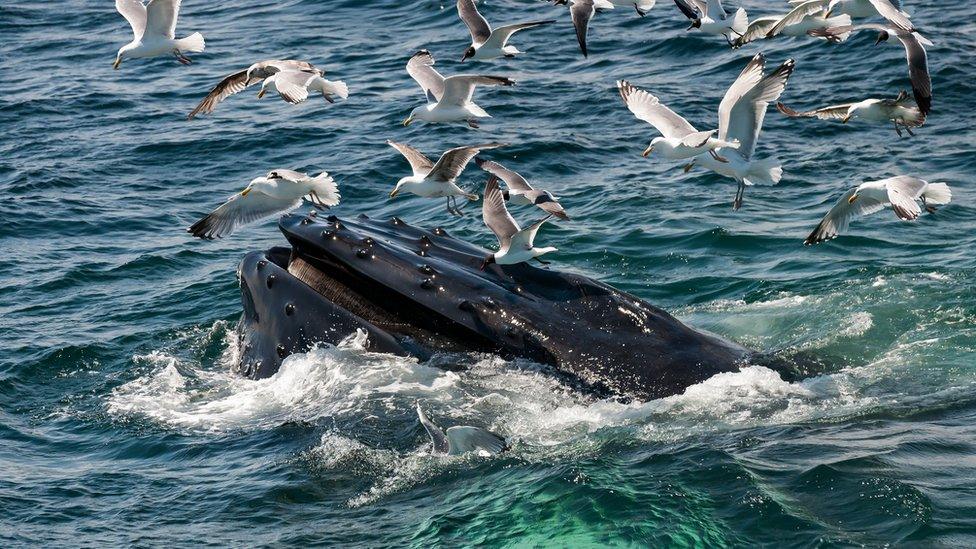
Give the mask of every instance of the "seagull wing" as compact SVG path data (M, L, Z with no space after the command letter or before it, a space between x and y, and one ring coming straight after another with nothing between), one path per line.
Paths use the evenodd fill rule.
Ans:
M432 67L435 63L433 58L428 50L420 50L411 57L407 64L406 69L408 73L420 86L424 92L425 98L431 93L439 102L444 92L445 83L444 85L445 78Z
M684 16L691 20L695 20L700 16L695 6L691 4L686 0L674 0L675 4Z
M146 7L147 13L147 21L146 34L149 36L160 36L169 39L175 39L175 31L181 0L150 0Z
M317 76L313 73L289 70L276 73L274 77L274 82L280 96L286 101L293 104L301 103L308 98L308 91L307 86L310 80Z
M497 148L505 145L501 143L487 143L477 145L452 148L444 152L428 173L426 177L436 180L444 182L452 181L457 178L464 169L468 162L482 150Z
M774 16L763 16L755 19L750 22L745 32L733 41L733 48L739 48L745 44L765 37L772 28L780 21L780 17Z
M238 227L272 215L284 213L300 206L302 202L301 198L293 199L278 199L257 191L252 190L245 197L239 193L233 196L225 203L187 229L193 236L205 239L211 239L223 237L232 234Z
M571 16L578 42L584 57L588 56L586 40L589 22L595 12L595 8L593 0L574 0L570 8Z
M892 208L898 218L904 220L916 220L922 211L916 201L926 187L927 182L918 178L909 176L897 176L884 180L885 185Z
M218 104L226 98L232 95L239 93L248 87L247 76L247 71L245 70L230 75L226 77L212 89L204 99L188 114L188 118L193 118L198 114L209 114L213 112Z
M484 429L471 426L455 426L447 429L446 434L450 455L456 455L471 452L486 452L490 454L497 454L503 452L507 447L505 439Z
M704 2L705 6L705 12L708 17L715 21L721 21L725 19L727 15L723 6L721 0L707 0Z
M505 77L477 75L454 75L443 80L443 94L439 99L440 103L448 105L456 105L461 106L470 103L476 86L480 85L493 86L509 86L514 85L514 81Z
M688 121L667 107L660 103L658 98L641 89L634 87L625 81L617 81L619 92L626 106L637 118L654 126L664 137L682 138L697 131Z
M131 27L136 40L140 40L146 30L147 14L146 7L138 0L116 0L116 10L127 20Z
M475 158L476 164L483 170L496 176L504 181L509 190L524 191L530 191L534 190L525 178L516 172L507 168L496 162L492 161L487 161L480 158Z
M928 115L931 110L932 95L930 74L928 68L926 51L919 39L919 34L912 32L895 32L896 37L901 41L905 48L914 98L921 112Z
M832 119L844 119L853 103L833 105L814 110L800 112L790 108L781 102L777 102L777 109L784 114L790 117L814 117L825 120Z
M869 196L861 196L851 204L850 200L858 188L852 188L844 194L828 212L805 240L803 244L808 245L820 243L835 238L841 233L846 231L851 220L858 215L867 215L881 210L885 207L885 203Z
M512 239L520 230L519 226L508 211L501 191L498 186L498 177L491 176L486 184L483 196L483 219L485 224L497 237L499 244L499 251L507 249L511 243Z
M789 13L784 16L773 26L766 32L766 38L771 38L781 33L787 27L798 23L808 16L813 15L824 10L826 3L822 0L809 0L796 5Z
M541 227L552 215L548 215L524 229L515 234L511 240L510 246L515 246L517 250L520 246L526 250L531 250L534 246L534 241L537 234Z
M427 432L431 439L436 452L444 453L448 453L449 449L449 445L447 437L443 431L426 416L418 401L416 408L420 422Z
M558 201L553 196L550 192L543 190L522 191L521 194L527 198L535 205L551 215L554 215L564 220L569 220L569 216L566 214L564 209Z
M482 44L488 40L492 33L490 26L486 20L479 12L475 4L474 0L457 0L457 9L459 16L467 27L471 35L473 44L477 46Z
M401 153L408 161L415 176L425 176L433 169L433 164L427 156L412 146L388 140L387 143Z
M749 63L727 92L719 107L719 138L726 141L737 140L741 143L738 151L744 158L749 159L754 151L769 102L778 99L785 87L795 67L795 61L789 59L768 75L763 76L763 68L766 60L762 54L757 54Z
M904 13L889 0L868 0L878 12L884 18L897 27L908 32L912 32L916 29L914 25L905 13Z
M544 20L542 21L528 22L502 26L494 29L486 43L496 46L500 48L505 46L511 35L519 31L555 22L555 20Z

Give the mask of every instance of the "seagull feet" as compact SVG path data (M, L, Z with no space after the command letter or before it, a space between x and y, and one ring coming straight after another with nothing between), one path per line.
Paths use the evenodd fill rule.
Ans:
M536 257L534 259L541 264L545 266L547 266L551 264L551 262L542 260L540 258Z
M324 99L329 103L331 104L335 103L335 100L328 94L323 94Z
M903 137L903 135L898 123L897 124L897 120L894 124L894 127L896 132L899 137Z
M686 164L683 168L683 173L687 174L689 172L693 169L694 165L694 162L693 162Z
M473 119L469 119L465 121L467 122L467 124L473 129L479 129L479 124Z
M634 6L637 13L640 17L645 17L647 13L647 11L639 8L635 2Z
M914 137L915 135L913 131L907 126L904 127L904 128L907 133L911 136Z
M743 196L745 188L745 183L740 183L735 196L732 207L733 212L737 212L741 208L743 200Z
M717 161L724 163L728 163L729 161L728 159L716 153L714 149L710 150L709 151L710 155ZM687 169L686 172L687 174Z
M184 55L178 50L174 50L174 54L179 62L184 65L188 65L192 64L192 60Z

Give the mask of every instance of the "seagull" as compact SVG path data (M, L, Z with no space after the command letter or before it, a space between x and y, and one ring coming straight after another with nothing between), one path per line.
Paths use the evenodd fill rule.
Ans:
M588 57L588 51L586 40L589 23L597 10L606 10L613 9L617 6L624 7L634 7L638 15L642 17L655 5L656 0L554 0L554 5L569 5L572 20L579 45L584 57Z
M862 118L869 121L888 122L893 122L896 133L902 137L902 126L910 135L914 136L911 128L920 126L924 124L926 117L917 106L909 103L907 93L903 91L894 99L867 99L859 102L834 105L810 111L798 112L788 107L781 102L777 102L777 108L784 114L791 117L814 117L825 120L839 119L842 123L846 123L853 118Z
M513 24L492 29L486 20L477 10L474 0L457 0L457 9L459 16L467 27L472 37L472 44L464 52L461 58L461 63L467 59L484 60L493 59L504 56L510 58L522 52L513 46L507 45L507 41L515 33L522 30L555 22L555 20L548 20Z
M175 39L175 31L181 0L150 0L146 6L138 0L116 0L116 10L130 23L134 36L133 41L119 49L113 68L118 69L124 58L142 58L174 54L179 62L187 66L192 62L183 52L204 52L205 44L203 37L198 31L182 39Z
M714 137L718 130L705 131L699 132L685 119L661 103L658 98L641 89L633 87L626 81L617 81L618 90L626 106L637 118L654 126L664 136L654 138L642 154L645 158L657 148L665 157L673 160L691 158L707 152L720 162L728 162L725 158L719 156L714 150L718 148L739 148L739 142L721 140Z
M790 24L782 25L773 36L780 35L793 37L808 36L826 39L829 43L838 43L846 41L849 36L850 31L833 34L825 31L831 26L840 27L851 25L850 16L845 14L825 18L819 13L804 16ZM789 14L785 16L765 16L759 17L750 22L745 33L731 42L732 49L737 49L758 39L771 38L770 32L784 21Z
M745 185L778 183L782 176L782 167L774 159L754 160L753 155L769 102L779 98L795 68L795 60L789 59L769 74L764 75L765 57L760 53L752 58L726 93L719 107L719 141L739 141L739 148L733 150L719 149L714 151L726 157L727 162L721 162L708 155L696 156L684 170L689 171L696 162L715 172L735 179L739 183L732 210L736 211L741 207Z
M486 225L496 236L499 242L499 247L498 251L487 256L481 266L482 271L491 263L502 265L513 265L535 259L541 263L547 264L538 257L558 250L553 247L536 248L534 244L535 238L540 228L553 214L550 214L524 229L520 228L518 224L507 210L503 195L498 185L498 178L492 175L487 182L484 193L483 208L483 218Z
M869 181L847 191L830 210L806 239L803 244L811 245L835 238L842 232L846 231L851 220L857 215L869 215L890 206L898 218L905 221L913 221L919 217L921 209L915 201L920 200L928 213L936 212L934 205L948 204L952 196L951 191L945 183L931 183L912 176L898 176L877 181Z
M205 239L219 238L233 233L238 227L272 215L281 214L301 206L304 196L317 208L321 209L337 205L340 200L337 184L331 176L324 172L315 177L309 177L307 174L287 169L276 169L269 172L266 176L253 179L243 191L232 196L222 205L187 229L194 236Z
M482 150L492 149L505 146L501 143L491 143L453 148L444 152L435 164L420 151L408 145L388 140L387 143L402 154L409 162L414 175L401 178L389 195L391 199L397 196L402 190L422 197L431 198L447 197L447 211L453 215L462 216L455 197L463 196L470 201L478 200L478 195L464 191L455 184L455 180L462 173L468 162Z
M916 30L908 15L901 11L901 0L817 0L825 9L824 17L830 17L832 13L843 13L852 17L861 18L879 16L885 18L894 26L905 31L912 32Z
M509 448L504 438L481 428L470 426L456 426L443 430L429 419L422 409L419 402L416 403L416 409L421 424L427 432L431 439L434 453L452 455L458 455L469 452L475 452L482 456L487 456L501 453Z
M828 12L824 12L824 5L823 0L806 0L806 1L794 4L794 8L785 15L780 18L766 31L765 38L769 39L781 34L788 36L797 36L810 35L814 30L851 24L851 15L844 14L831 18ZM838 35L832 42L841 41Z
M486 111L472 101L473 94L477 85L498 86L511 86L516 83L507 77L478 75L457 75L445 78L433 68L434 60L428 50L420 50L411 57L407 64L407 72L422 88L428 101L427 105L415 108L403 122L403 126L409 126L415 119L435 123L452 122L465 120L473 128L479 128L475 118L491 117Z
M267 60L253 63L246 69L227 76L211 90L205 98L187 115L191 119L200 114L209 114L213 112L218 104L229 96L236 94L272 75L282 71L301 71L322 76L322 72L307 61L291 60Z
M509 169L496 162L486 160L476 157L475 162L483 170L496 176L506 183L507 190L502 192L504 200L517 205L536 205L544 211L563 220L570 220L564 209L555 197L548 190L537 190L532 187L525 178L516 172Z
M723 35L731 42L730 33L739 36L746 32L748 24L748 13L741 7L730 17L725 10L720 0L675 0L675 4L684 15L693 22L687 30L696 28L707 34Z
M269 88L277 91L283 100L292 104L297 104L307 100L309 90L321 92L325 100L334 104L333 94L343 99L348 98L348 87L342 80L332 81L324 79L321 74L303 71L287 70L274 73L263 80L257 97L262 98L267 92Z
M888 41L890 36L894 35L901 42L905 49L914 99L919 109L924 115L928 115L931 110L932 95L931 80L928 68L926 51L924 46L933 46L932 42L918 33L876 24L866 24L852 27L829 28L824 31L831 34L863 30L874 30L880 32L875 45Z

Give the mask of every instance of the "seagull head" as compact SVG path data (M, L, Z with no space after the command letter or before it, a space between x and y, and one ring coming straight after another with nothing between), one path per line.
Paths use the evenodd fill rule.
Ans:
M389 198L395 198L399 193L406 182L410 178L404 177L399 180L395 186L395 187L389 194Z
M268 86L273 84L274 88L272 89L277 89L275 83L276 79L276 75L271 75L263 80L261 84L261 88L257 96L259 99L264 97L268 90Z
M119 69L122 62L127 56L128 58L127 52L135 47L133 44L127 44L118 50L116 58L113 64L113 69Z
M695 19L694 19L690 25L686 30L691 30L697 28L701 28L702 22L700 17Z
M888 40L890 36L888 31L886 30L881 30L875 43L875 45L877 45Z
M858 192L860 191L855 191L848 200L848 204L853 204L859 197Z
M425 119L425 115L427 112L427 108L423 106L412 109L410 114L403 122L403 126L409 126L414 120L419 119Z
M664 137L655 137L650 143L646 149L642 152L642 156L646 158L653 152L655 148L660 142L664 141Z
M476 50L474 46L469 46L463 53L462 58L461 56L460 62L464 62L465 60L474 56L476 52Z

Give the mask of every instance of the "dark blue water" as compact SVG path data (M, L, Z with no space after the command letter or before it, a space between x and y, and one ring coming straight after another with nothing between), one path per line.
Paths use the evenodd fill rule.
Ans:
M748 189L743 211L731 213L732 181L639 154L654 133L626 112L613 85L620 77L652 90L701 129L716 125L716 105L747 59L762 48L773 65L795 56L798 67L782 99L798 109L895 93L908 86L903 49L896 43L874 47L871 32L834 47L812 40L781 39L730 52L721 38L683 32L687 22L664 0L643 20L626 8L596 16L590 32L591 59L580 57L567 12L541 2L491 1L481 7L492 22L559 17L557 24L519 34L520 59L460 66L468 37L450 2L185 2L177 34L202 31L209 47L187 68L169 58L127 61L113 72L114 52L132 36L111 2L8 2L0 6L2 72L0 166L0 415L0 545L245 545L330 543L348 545L627 545L964 546L976 544L976 292L973 121L976 28L968 1L906 2L929 37L935 109L915 139L898 139L890 127L768 117L757 154L779 157L787 171L779 186ZM291 357L273 379L250 382L229 373L239 298L234 268L245 252L284 243L271 220L216 242L194 241L183 229L252 178L278 166L334 174L344 194L338 214L398 215L488 246L494 242L476 214L453 220L438 201L385 197L407 166L387 140L407 141L434 155L450 146L495 139L512 144L490 154L558 194L575 220L545 226L539 241L560 248L553 267L586 273L676 312L683 320L763 351L809 351L827 363L825 374L793 384L758 366L714 378L670 399L626 404L579 395L526 363L474 356L470 371L450 372L416 361L364 353L356 342ZM856 183L898 174L950 183L953 204L909 224L886 213L854 222L847 237L810 249L800 243L839 194ZM187 122L185 115L219 78L258 59L306 57L350 85L350 100L329 106L319 99L294 107L250 91L225 101L214 115ZM402 67L411 53L426 46L446 74L476 69L514 77L518 87L479 91L479 103L494 116L478 130L399 123L423 98ZM411 408L418 398L441 423L486 425L515 441L513 451L497 458L435 458ZM750 14L784 10L786 3L748 1ZM461 183L475 189L485 180L472 168Z

